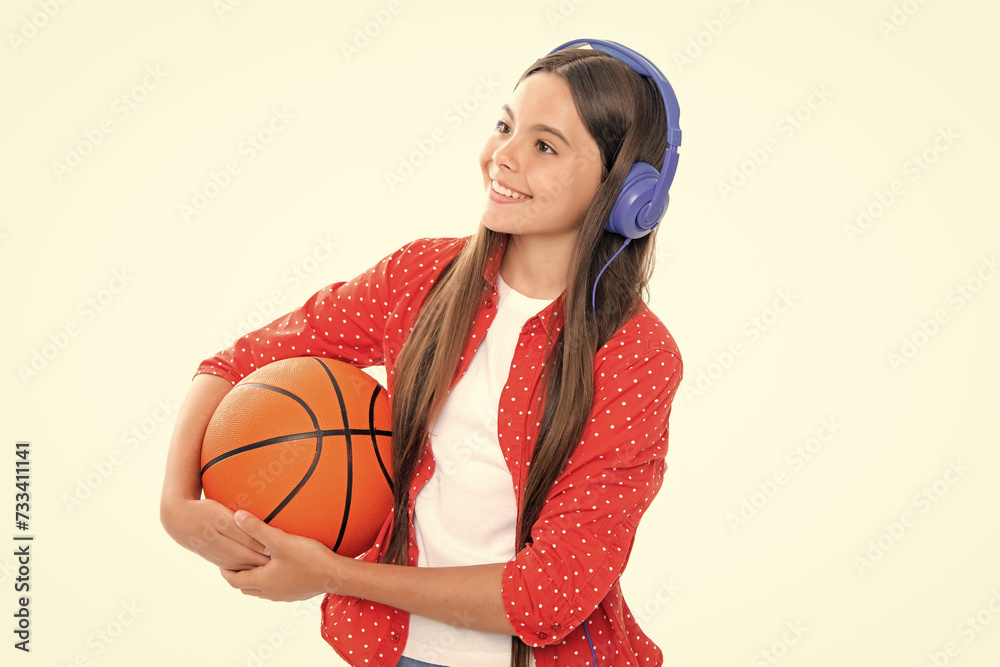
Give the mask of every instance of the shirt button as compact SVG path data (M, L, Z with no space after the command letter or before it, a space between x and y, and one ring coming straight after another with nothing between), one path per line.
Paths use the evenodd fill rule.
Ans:
M492 308L493 306L493 300L491 299L487 299L485 303L486 308Z
M562 629L560 624L556 623L555 623L550 626L551 631L558 632Z
M390 638L392 642L397 642L400 640L400 636L395 632L390 633Z
M536 633L536 635L540 640L544 640L547 638L547 634L544 632L540 631Z

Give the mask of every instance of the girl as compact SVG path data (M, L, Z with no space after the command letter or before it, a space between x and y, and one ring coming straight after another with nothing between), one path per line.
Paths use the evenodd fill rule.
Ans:
M353 280L329 285L296 310L253 333L201 364L175 423L161 502L161 521L172 538L220 567L225 580L248 595L289 602L322 594L322 635L350 665L451 665L457 667L551 665L659 665L663 656L632 618L618 586L640 518L661 486L671 405L682 375L681 357L672 336L642 300L653 264L653 233L628 241L604 228L634 162L663 167L668 148L666 92L618 58L599 49L560 48L533 64L520 78L480 156L486 203L476 234L461 239L421 239L408 244ZM290 356L326 356L364 367L385 364L392 411L395 504L373 548L357 559L341 557L316 541L289 534L200 496L199 453L207 422L230 387L259 366Z

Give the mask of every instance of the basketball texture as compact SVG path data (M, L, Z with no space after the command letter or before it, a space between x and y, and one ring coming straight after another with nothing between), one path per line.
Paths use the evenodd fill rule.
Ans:
M372 546L392 506L391 418L386 392L371 376L345 362L315 357L297 357L274 362L256 370L235 385L218 406L208 426L203 445L201 463L204 495L234 510L243 509L284 531L318 540L343 556L355 557Z

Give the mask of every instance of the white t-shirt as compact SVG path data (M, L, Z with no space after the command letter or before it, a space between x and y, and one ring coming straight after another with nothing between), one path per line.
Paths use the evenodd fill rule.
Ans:
M432 478L422 487L415 501L414 529L419 552L418 567L446 567L508 562L515 554L517 509L511 476L498 442L497 425L500 393L506 384L520 331L527 320L547 306L552 300L530 298L513 290L497 275L498 304L495 318L464 374L446 399L439 416L430 429L435 468ZM407 643L402 655L434 664L467 667L509 667L511 636L460 628L411 614Z

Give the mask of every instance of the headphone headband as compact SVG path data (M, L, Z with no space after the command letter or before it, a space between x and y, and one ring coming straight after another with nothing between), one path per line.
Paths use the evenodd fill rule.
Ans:
M676 171L678 160L678 148L681 143L682 134L679 125L679 105L675 94L670 84L660 70L649 60L637 52L616 42L606 40L586 39L577 39L565 43L550 51L549 55L567 48L579 48L587 45L593 49L602 51L620 60L641 75L651 78L660 91L666 113L668 146L665 152L663 165L657 174L657 180L651 194L651 198L636 212L639 229L635 237L630 233L624 234L628 238L639 237L652 230L663 216L668 202L668 192ZM618 233L624 233L619 229L610 229Z

